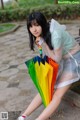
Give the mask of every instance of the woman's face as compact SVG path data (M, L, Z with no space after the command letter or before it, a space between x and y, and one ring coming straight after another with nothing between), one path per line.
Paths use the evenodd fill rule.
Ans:
M40 37L42 33L42 28L39 24L35 22L36 23L32 24L32 27L31 25L29 29L33 36L38 37Z

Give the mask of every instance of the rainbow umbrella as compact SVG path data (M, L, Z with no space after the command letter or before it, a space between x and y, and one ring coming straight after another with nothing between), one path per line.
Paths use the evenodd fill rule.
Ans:
M51 99L54 91L54 88L56 81L58 71L59 65L59 64L55 62L55 61L48 57L48 62L54 69L54 71L52 79L51 88Z
M51 59L46 56L43 58L41 58L38 56L35 57L25 62L26 66L27 64L29 75L30 73L30 76L36 87L41 96L43 103L45 107L49 104L52 99L54 84L55 82L53 81L57 80L53 78L56 78L54 73L55 70L53 70L57 68L55 67L54 66L56 65L53 65L54 63ZM56 77L57 75L57 71L56 73ZM56 72L57 70L58 70L58 66L57 69Z

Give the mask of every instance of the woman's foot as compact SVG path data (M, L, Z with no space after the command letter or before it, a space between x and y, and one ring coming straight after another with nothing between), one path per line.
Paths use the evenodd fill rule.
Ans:
M50 117L47 119L45 120L50 120L52 118ZM39 120L41 119L36 118L35 120Z
M25 120L26 116L21 116L17 118L19 119L17 120Z

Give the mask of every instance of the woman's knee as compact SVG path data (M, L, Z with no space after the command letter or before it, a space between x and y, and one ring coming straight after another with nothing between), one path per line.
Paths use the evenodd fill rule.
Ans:
M64 86L66 87L56 89L55 94L54 92L53 98L56 97L56 99L60 99L61 100L70 87L71 85L67 86Z
M62 100L63 96L58 93L54 93L53 98L54 99L58 100Z

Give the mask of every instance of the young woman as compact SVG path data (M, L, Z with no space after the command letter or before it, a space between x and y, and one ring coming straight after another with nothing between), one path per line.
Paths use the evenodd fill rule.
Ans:
M36 119L37 120L46 120L50 117L52 113L54 113L57 108L59 105L64 95L70 87L72 83L73 83L79 80L80 78L80 47L73 37L65 30L65 26L60 25L58 22L53 19L52 18L51 23L48 23L45 17L42 13L38 12L34 12L30 14L27 20L27 28L29 33L30 41L30 47L33 51L34 49L34 45L41 45L43 53L47 55L54 60L59 63L59 71L55 86L55 93L53 94L53 98L49 105L48 105ZM29 116L34 110L42 104L42 101L40 96L39 93L38 93L32 101L28 107L22 115L23 116L20 116L18 120L23 120Z

